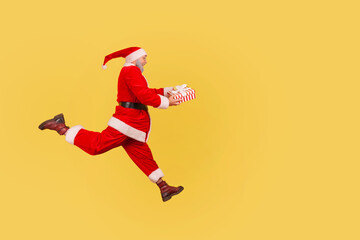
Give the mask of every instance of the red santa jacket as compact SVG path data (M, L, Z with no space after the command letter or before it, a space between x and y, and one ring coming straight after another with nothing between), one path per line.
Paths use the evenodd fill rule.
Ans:
M120 73L118 80L118 89L117 102L129 102L140 103L151 106L155 108L165 109L169 107L169 101L166 93L172 89L169 87L156 89L154 88L149 88L147 81L138 67L130 63L125 63L125 64ZM142 142L147 142L151 127L151 122L149 113L147 111L128 108L125 108L121 106L116 106L116 110L107 125L116 129L125 135Z

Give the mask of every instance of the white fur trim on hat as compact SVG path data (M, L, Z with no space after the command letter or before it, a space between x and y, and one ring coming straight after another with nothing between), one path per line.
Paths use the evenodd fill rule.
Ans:
M74 144L74 140L79 131L84 128L83 126L79 125L72 127L66 132L65 140L71 144L75 145Z
M166 97L159 94L158 95L160 96L161 100L160 106L159 106L156 108L163 109L167 109L169 106L169 99Z
M159 167L158 169L152 172L148 177L152 182L156 183L160 178L164 177L164 175L161 169Z
M102 65L102 69L105 69L103 70L107 69L107 66L106 65Z
M127 63L128 63L132 62L145 55L147 55L147 54L144 49L141 48L133 52L127 56L126 57L125 59Z

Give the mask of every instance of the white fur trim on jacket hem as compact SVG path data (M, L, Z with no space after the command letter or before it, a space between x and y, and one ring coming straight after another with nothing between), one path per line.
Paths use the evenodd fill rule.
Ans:
M135 128L134 128L120 120L112 116L108 122L108 126L109 126L117 130L127 136L141 142L146 142L146 133Z
M133 52L127 56L126 57L125 59L127 63L130 63L145 55L147 55L147 54L144 49L141 48Z
M71 128L67 130L65 138L65 140L71 144L75 145L74 144L74 140L79 131L84 128L83 126L79 125L72 127Z
M165 97L169 97L169 94L166 94L170 91L173 90L173 87L165 87L164 90L164 95Z
M149 113L149 122L150 120L149 132L147 134L147 138L146 136L145 142L147 142L151 131L151 118Z
M159 106L156 108L163 109L167 109L169 106L169 102L168 98L159 94L158 95L160 96L161 100L160 106Z
M165 176L164 175L161 169L159 167L158 169L154 171L148 176L151 181L155 183L161 178Z

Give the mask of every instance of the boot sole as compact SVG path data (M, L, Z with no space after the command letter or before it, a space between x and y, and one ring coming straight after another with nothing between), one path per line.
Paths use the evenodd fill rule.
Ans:
M61 114L63 113L59 114L53 117L55 118L51 119L45 121L38 126L38 127L40 130L44 130L44 128L45 124L46 124L51 121L55 120L56 121L57 119L64 118L63 114Z
M174 196L182 192L184 189L181 185L179 188L179 191L168 196L163 198L163 202L170 200L172 196Z

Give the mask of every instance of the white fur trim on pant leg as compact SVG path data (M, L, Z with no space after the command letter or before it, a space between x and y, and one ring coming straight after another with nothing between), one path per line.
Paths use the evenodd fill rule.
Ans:
M165 97L169 97L169 94L167 94L168 92L173 90L173 87L165 87L164 90L164 95Z
M148 176L151 181L155 183L161 178L165 176L164 175L161 169L159 167L158 169L154 171Z
M67 130L65 138L65 140L71 144L75 145L74 144L74 140L76 136L80 130L80 129L84 128L83 126L79 125L72 127L71 128Z
M167 109L169 106L169 102L168 98L159 94L158 95L160 96L161 100L160 106L159 106L156 108L163 109Z

